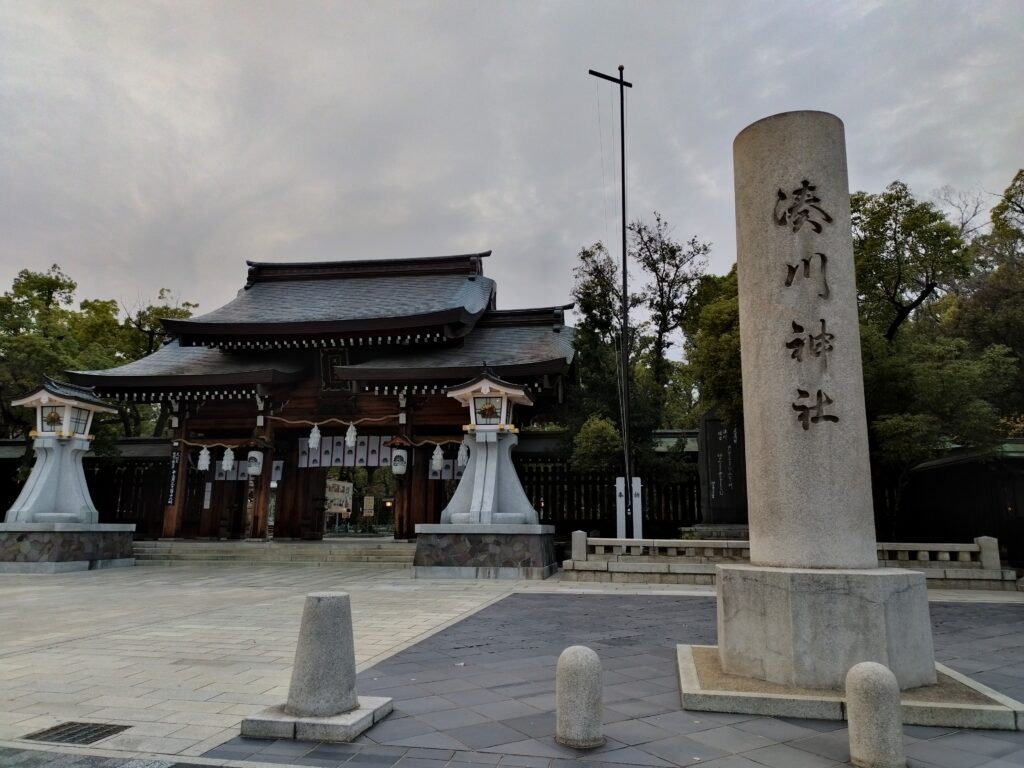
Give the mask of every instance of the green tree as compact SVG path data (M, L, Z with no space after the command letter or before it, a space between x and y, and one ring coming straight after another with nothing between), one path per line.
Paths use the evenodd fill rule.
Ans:
M707 275L702 276L681 319L681 324L686 340L686 352L688 375L698 393L697 411L703 412L715 408L726 422L739 423L742 418L742 376L741 372L737 273L735 264L730 272L725 276Z
M655 211L653 226L637 219L629 226L631 255L648 277L643 293L643 305L650 316L651 339L649 349L649 363L654 383L663 388L668 386L673 367L667 355L669 349L673 344L672 335L678 330L694 287L705 272L710 245L693 237L683 245L671 238L671 229L659 213Z
M862 317L884 328L884 337L891 342L901 327L916 310L942 287L968 275L970 266L970 256L960 232L934 204L917 201L903 182L893 181L882 194L854 193L851 197L851 207L857 280Z
M619 470L623 464L623 444L621 435L616 427L609 419L599 416L590 416L583 424L573 440L572 466L579 471Z
M66 370L88 370L103 369L123 364L154 351L163 339L163 329L158 327L158 317L188 317L196 305L187 302L177 303L166 289L161 289L158 302L122 316L117 301L90 299L82 300L76 310L73 306L77 284L55 264L45 272L22 271L15 277L11 289L0 296L0 431L9 436L22 436L31 429L30 412L11 408L8 401L35 388L45 376L62 379ZM131 436L142 434L143 427L152 426L154 434L162 434L167 411L136 404L120 404L114 425L109 418L97 418L96 427L100 446L119 434Z
M991 213L992 219L990 231L972 241L971 250L975 260L975 273L967 287L947 309L943 318L951 333L964 338L978 350L996 344L1008 347L1019 360L1024 360L1024 172L1019 170ZM1024 414L1024 370L1018 370L1018 375L1003 404L1008 417Z
M1017 377L1017 359L1007 347L993 344L980 349L961 338L934 335L913 325L893 342L889 342L879 330L868 325L861 328L865 381L865 392L879 533L891 533L911 467L937 456L954 446L986 451L1001 442L1003 433L998 405Z

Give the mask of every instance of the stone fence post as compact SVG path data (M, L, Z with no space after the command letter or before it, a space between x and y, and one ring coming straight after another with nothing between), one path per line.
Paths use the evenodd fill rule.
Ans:
M974 541L980 548L980 560L983 569L1000 570L1001 564L998 541L995 537L984 536L975 538Z
M587 532L578 530L572 533L571 558L574 562L587 560Z

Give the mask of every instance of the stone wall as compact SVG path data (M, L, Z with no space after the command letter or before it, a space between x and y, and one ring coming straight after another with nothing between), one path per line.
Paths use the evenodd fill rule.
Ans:
M0 565L11 564L75 563L86 569L111 561L130 560L132 556L134 525L116 525L28 524L0 524Z
M414 566L477 567L542 567L555 561L552 536L543 534L467 533L435 534L430 533L420 533L417 537L417 547Z

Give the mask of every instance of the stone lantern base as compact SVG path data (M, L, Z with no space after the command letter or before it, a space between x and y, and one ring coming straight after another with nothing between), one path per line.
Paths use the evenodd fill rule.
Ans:
M554 526L518 524L417 524L417 542L413 571L414 578L544 579L555 573L557 569L554 547Z
M56 573L135 565L132 544L136 526L132 524L94 524L47 522L0 523L0 573Z

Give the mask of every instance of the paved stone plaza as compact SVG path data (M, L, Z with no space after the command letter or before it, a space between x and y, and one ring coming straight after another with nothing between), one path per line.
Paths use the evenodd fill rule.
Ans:
M717 768L833 766L846 761L846 730L838 723L680 712L674 665L676 642L715 642L714 601L710 589L536 582L427 581L381 566L312 567L182 566L31 576L0 575L0 766L158 767L177 765L276 765L443 767L601 765L711 765ZM241 717L285 699L304 595L317 590L344 590L352 595L360 694L393 696L396 711L352 745L250 741L237 737ZM930 593L938 659L1013 698L1024 699L1024 593ZM581 754L553 743L554 663L563 647L579 643L595 648L605 665L605 747ZM1024 766L1024 733L967 732L907 727L908 758L916 766ZM133 727L87 748L32 744L20 737L68 720L126 724Z

